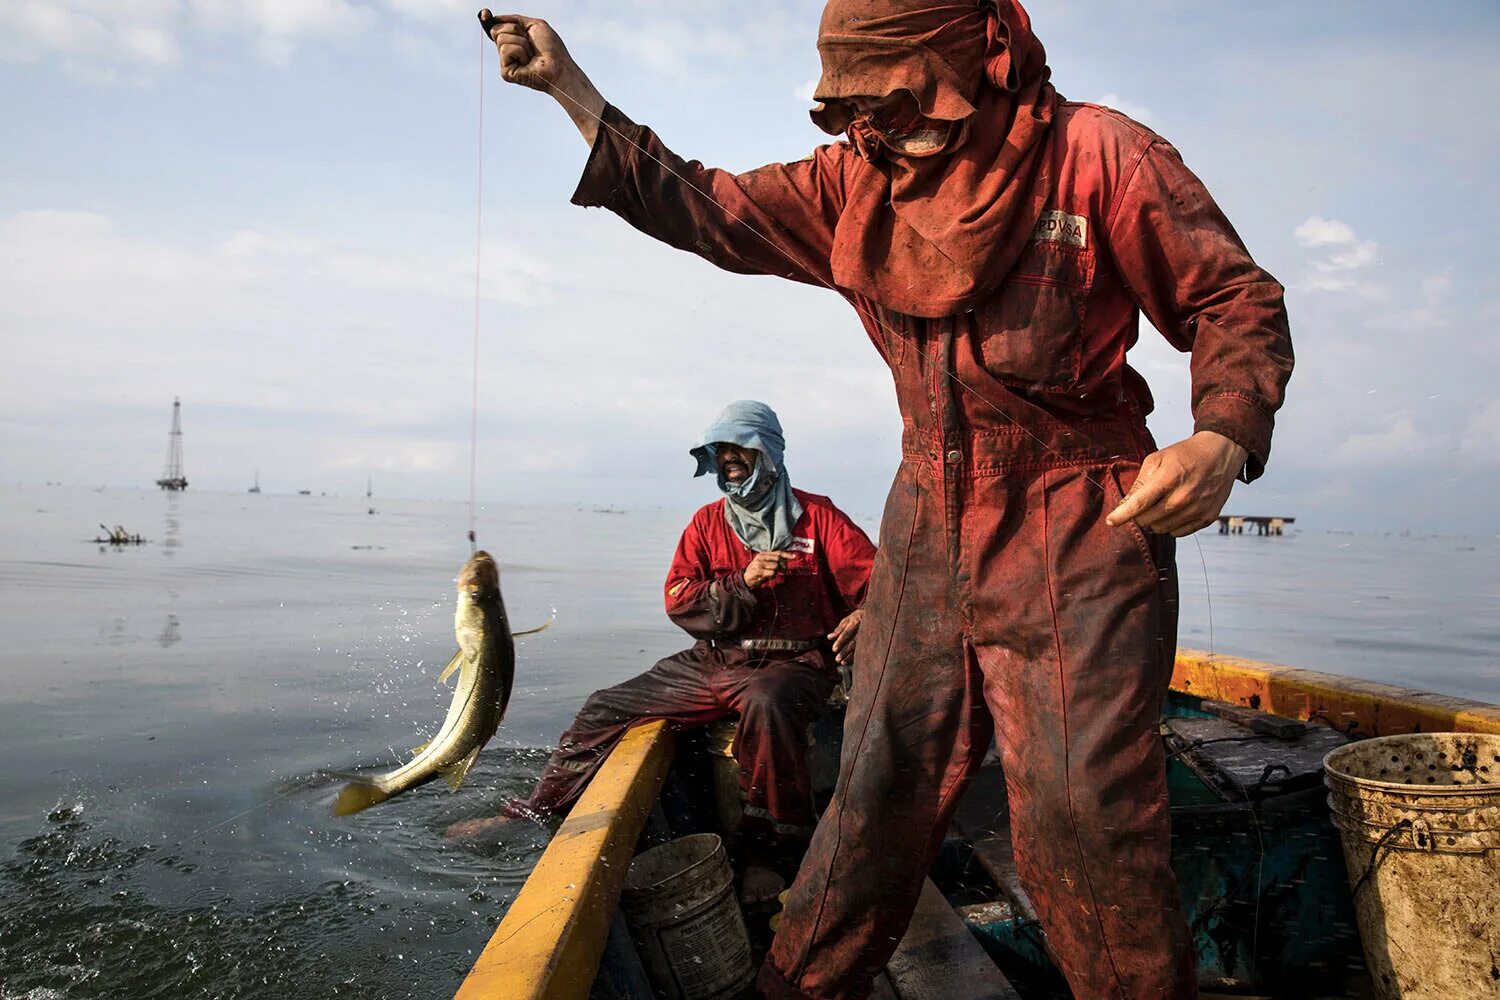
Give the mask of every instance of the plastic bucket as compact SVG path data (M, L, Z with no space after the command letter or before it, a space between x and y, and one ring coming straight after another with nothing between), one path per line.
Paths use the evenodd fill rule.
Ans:
M728 1000L749 986L754 976L750 944L734 891L732 877L722 840L713 833L690 835L647 850L633 860L621 896L621 907L657 995L672 1000Z
M1332 820L1340 833L1366 959L1378 998L1500 998L1500 734L1440 733L1384 737L1350 744L1330 752L1324 760Z

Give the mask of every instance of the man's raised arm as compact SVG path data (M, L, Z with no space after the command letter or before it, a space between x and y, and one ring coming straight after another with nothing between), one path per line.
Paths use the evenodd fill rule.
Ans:
M559 36L544 20L517 15L494 16L483 10L479 18L499 51L502 80L550 94L568 114L592 150L573 202L584 207L607 207L641 231L676 248L698 254L721 268L739 273L772 274L812 284L830 284L833 235L843 197L843 147L824 146L807 159L787 164L772 164L738 175L679 158L649 129L630 120L606 100L572 58Z

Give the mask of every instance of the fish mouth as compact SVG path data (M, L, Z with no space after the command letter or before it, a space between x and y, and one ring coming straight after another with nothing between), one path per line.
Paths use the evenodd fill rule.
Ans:
M481 550L474 553L459 574L457 584L459 590L472 592L484 589L499 588L498 569L493 557Z

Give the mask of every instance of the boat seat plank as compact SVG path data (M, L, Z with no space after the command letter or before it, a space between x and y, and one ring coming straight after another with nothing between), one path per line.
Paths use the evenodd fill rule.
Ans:
M1173 717L1165 720L1169 747L1186 761L1193 759L1211 774L1217 784L1226 787L1235 800L1270 790L1289 790L1322 784L1322 760L1327 753L1350 741L1347 736L1322 726L1308 726L1296 739L1282 739L1265 733L1255 732L1240 723L1224 718Z
M455 1000L586 1000L595 979L620 893L639 835L660 793L676 746L665 722L658 720L629 729L602 765L556 834L458 991Z
M885 970L898 1000L1021 1000L1019 995L986 953L934 884L926 879L910 924Z

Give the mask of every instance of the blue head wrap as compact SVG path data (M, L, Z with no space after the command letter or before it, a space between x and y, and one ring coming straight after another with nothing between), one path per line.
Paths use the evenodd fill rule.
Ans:
M781 426L775 412L763 402L743 400L729 404L699 436L698 443L690 452L698 464L695 477L715 472L719 487L726 497L726 517L736 535L753 551L784 550L790 546L793 528L802 514L802 507L794 495L783 461L785 443ZM742 483L730 484L719 474L713 446L718 441L757 451L758 457L752 474Z

